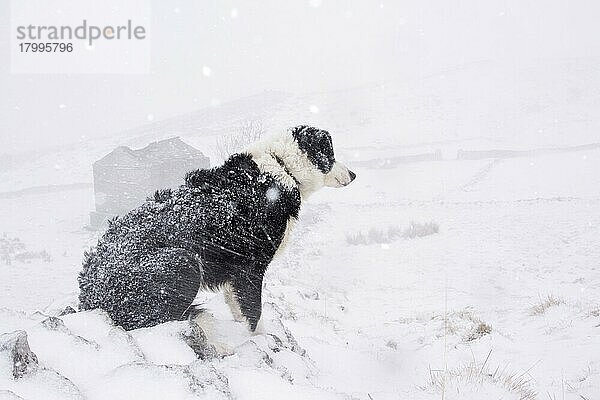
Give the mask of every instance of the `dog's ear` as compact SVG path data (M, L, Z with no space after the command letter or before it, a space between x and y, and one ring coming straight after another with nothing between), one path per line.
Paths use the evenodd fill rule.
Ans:
M300 125L291 129L291 133L298 146L307 156L310 161L323 173L328 173L333 167L335 160L331 138L331 137L328 131L305 125Z

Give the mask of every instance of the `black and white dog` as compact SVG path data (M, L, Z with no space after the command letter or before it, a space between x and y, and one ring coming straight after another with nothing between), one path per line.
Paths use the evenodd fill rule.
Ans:
M117 325L129 330L187 318L193 309L192 302L200 289L211 290L223 289L226 300L236 320L246 320L251 330L255 330L261 315L261 293L263 276L269 263L284 245L289 232L297 218L302 201L313 192L324 186L333 187L347 186L356 175L335 159L330 135L327 131L307 126L300 126L253 146L245 152L231 156L221 167L187 173L184 184L176 190L161 190L150 200L127 214L112 221L97 246L85 254L82 271L79 276L81 310L100 308L106 311Z

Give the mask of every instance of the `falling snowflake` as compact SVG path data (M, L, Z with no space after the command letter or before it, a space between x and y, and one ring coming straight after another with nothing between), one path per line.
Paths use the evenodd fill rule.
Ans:
M154 115L150 113L150 114L147 115L147 120L151 122L152 121L154 120Z
M316 105L312 105L309 107L309 111L314 114L319 113L319 109Z
M211 68L207 66L203 66L202 68L202 72L205 77L210 77L212 72Z
M266 193L267 200L271 202L274 202L278 200L280 196L280 192L278 188L276 187L272 187L268 189Z
M233 19L237 18L238 14L238 9L236 8L234 8L231 10L230 17Z
M58 107L60 109L65 109L67 106L64 104L59 104Z

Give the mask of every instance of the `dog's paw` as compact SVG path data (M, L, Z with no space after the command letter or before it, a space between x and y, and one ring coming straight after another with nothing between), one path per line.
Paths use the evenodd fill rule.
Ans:
M242 323L247 323L247 321L246 319L241 313L237 314L231 313L233 314L233 318L235 322Z
M235 351L234 352L234 347L226 343L220 341L216 341L211 343L220 357L224 357L233 355Z
M250 332L254 335L261 335L266 334L268 333L265 325L263 321L263 319L260 319L257 324L256 328L252 333L252 331Z

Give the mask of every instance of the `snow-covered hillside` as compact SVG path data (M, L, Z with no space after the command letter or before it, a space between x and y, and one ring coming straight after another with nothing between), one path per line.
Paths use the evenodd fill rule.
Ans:
M529 150L594 143L593 123L566 121L547 136L540 136L534 124L565 104L519 105L479 121L490 121L530 109L501 128L512 132L504 136L490 133L491 124L478 131L465 120L450 122L460 104L426 104L427 91L457 90L440 76L405 90L374 86L342 92L297 96L270 94L261 109L257 100L232 105L212 121L208 111L123 134L104 141L90 142L14 161L1 173L0 222L0 341L0 399L203 398L256 399L281 398L366 399L592 399L600 397L600 252L596 243L600 233L600 148L519 153L520 157L468 159L458 158L459 150ZM263 320L254 336L228 315L221 295L207 297L206 305L212 316L203 321L210 353L200 360L186 342L187 326L181 322L128 332L114 326L101 311L60 315L67 305L75 306L77 291L76 278L84 249L94 244L100 233L83 229L93 205L90 163L116 144L136 145L176 133L210 155L217 135L254 115L270 130L307 121L331 130L337 157L357 173L357 180L343 190L324 189L306 202L288 248L271 266L265 278ZM591 106L583 89L571 100L583 104L576 113L588 115ZM475 97L465 97L464 103L477 121ZM14 349L19 351L22 370L13 368ZM439 120L426 117L441 106ZM520 128L529 140L517 141ZM438 154L430 158L410 158L421 154ZM212 123L213 131L198 121ZM451 135L441 127L453 126ZM572 128L573 136L560 136Z
M0 198L13 191L41 186L92 183L91 164L119 145L141 148L153 141L178 136L207 154L214 161L219 161L214 152L215 142L248 121L259 121L268 132L276 132L304 122L332 131L338 155L356 161L403 156L442 150L445 158L455 159L457 150L487 150L491 149L522 150L571 146L600 142L600 124L596 117L600 102L596 82L600 80L600 72L594 59L548 60L542 64L526 64L508 67L489 62L469 63L407 81L396 81L353 87L343 90L309 93L300 95L275 91L267 91L237 100L99 138L83 138L77 142L59 142L55 145L21 153L4 154L5 149L0 147Z

